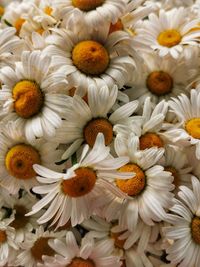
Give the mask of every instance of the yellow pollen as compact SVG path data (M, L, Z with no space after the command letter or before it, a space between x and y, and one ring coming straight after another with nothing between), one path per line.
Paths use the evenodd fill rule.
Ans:
M4 11L5 11L3 6L0 6L0 17L2 17L4 13Z
M69 90L69 96L73 97L75 94L76 89L77 88L73 87ZM88 103L88 97L87 93L81 98L87 103Z
M29 221L29 217L26 217L25 215L28 211L24 206L20 205L15 205L17 206L14 206L15 211L16 211L15 215L15 219L14 220L10 225L12 227L16 229L17 230L25 227Z
M95 172L91 169L86 167L82 168L79 168L75 170L75 172L76 176L71 178L72 179L63 180L61 185L63 193L71 197L80 197L85 195L91 192L95 185L97 177Z
M200 139L200 118L194 118L190 120L188 120L185 124L185 128L189 135L193 137L193 138Z
M36 150L31 146L23 144L21 144L13 147L9 150L6 156L5 160L5 164L7 169L10 174L11 175L18 179L26 180L35 177L36 173L33 169L33 164L39 164L41 163L40 156L37 150Z
M33 257L36 261L42 262L42 256L45 255L50 256L54 256L55 253L53 249L48 245L48 240L51 238L49 237L41 237L37 240L36 240L32 248L31 249L31 253Z
M90 11L95 9L103 4L105 0L72 0L72 3L74 7L78 8L83 11Z
M123 232L117 233L111 232L110 235L113 240L114 238L114 243L115 247L122 249L123 249L125 241L127 240L125 239L122 240L118 238L125 232Z
M136 174L133 178L125 180L119 179L116 180L116 183L118 187L119 188L130 196L136 196L140 194L144 188L146 183L145 175L141 168L135 164L129 163L120 168L119 171L120 172L133 172Z
M83 41L77 44L74 48L72 52L72 59L75 66L82 72L88 75L99 75L103 73L104 73L108 66L109 62L109 56L107 51L104 47L104 46L97 42L95 41L90 40L86 41Z
M200 245L200 218L196 216L192 219L191 226L191 234L194 241L196 243Z
M7 235L5 231L1 230L0 231L0 244L4 243L7 239Z
M164 147L164 142L162 140L157 134L153 133L147 133L143 135L140 138L140 150L145 150L146 148L157 147L159 148Z
M147 77L146 84L150 92L158 96L162 96L168 94L172 91L173 87L173 80L171 76L167 73L162 71L154 71Z
M112 24L110 25L109 34L114 33L112 32L123 30L123 28L124 28L121 20L119 18L118 21L114 24Z
M14 24L15 29L16 27L17 35L19 35L21 29L23 24L24 24L26 20L22 18L20 18L16 20Z
M13 89L13 92L12 92L14 100L15 100L14 105L15 110L18 115L23 118L29 118L37 114L41 109L43 105L43 96L41 91L38 85L34 82L26 80L17 83Z
M45 14L49 15L50 17L52 14L53 10L50 6L46 6L44 9Z
M168 166L164 168L164 170L170 172L174 178L173 184L174 184L177 189L180 184L180 177L178 172L174 167Z
M170 30L166 30L160 33L157 40L160 45L162 46L169 47L169 48L177 45L180 43L182 38L180 33L177 30L173 29L168 29Z
M88 259L78 258L74 258L70 264L65 267L94 267L96 266L92 260Z
M41 35L43 34L45 30L42 28L40 28L36 30L37 33Z
M111 123L106 119L102 118L97 118L99 119L94 119L88 122L83 131L84 138L87 144L91 147L94 145L98 133L103 133L104 135L105 141L105 145L110 145L113 139L113 127Z

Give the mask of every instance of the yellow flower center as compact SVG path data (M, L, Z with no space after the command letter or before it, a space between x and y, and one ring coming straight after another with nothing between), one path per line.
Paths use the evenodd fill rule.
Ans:
M28 212L24 206L20 205L15 205L14 208L16 212L15 215L15 217L14 221L9 225L12 227L16 229L17 230L25 227L29 221L29 218L24 215Z
M119 236L121 236L124 232L117 233L111 232L110 235L113 240L114 238L114 243L115 247L122 249L123 249L125 241L127 240L125 239L121 240L120 238L119 240Z
M72 3L74 7L78 8L83 11L90 11L95 9L103 4L105 0L72 0Z
M180 184L180 177L179 173L175 168L171 166L168 166L164 168L164 170L170 172L174 178L173 184L174 184L177 189Z
M43 95L39 87L35 82L27 80L23 80L23 81L18 82L13 89L13 90L12 94L15 101L14 104L14 108L16 112L20 117L25 118L29 118L37 114L41 109L43 105Z
M50 256L54 256L55 253L53 249L48 245L48 239L49 241L50 237L41 237L37 240L36 240L32 248L31 249L31 253L33 257L36 261L38 261L42 262L42 256L45 255Z
M173 80L171 76L167 73L162 71L153 71L147 78L146 83L147 87L151 93L156 94L154 95L160 96L168 94L172 91L173 87Z
M185 123L185 128L189 135L191 135L193 138L200 139L200 118L194 118L190 120Z
M0 231L0 244L4 243L7 239L7 235L5 231L1 230Z
M14 25L15 29L16 27L17 35L19 35L21 29L23 24L24 24L26 20L22 18L19 18L15 21Z
M2 17L4 13L4 11L5 11L3 6L0 6L0 17Z
M112 32L123 30L123 28L124 28L121 20L119 18L118 21L114 24L112 24L110 25L109 34L114 33Z
M52 15L53 10L50 6L46 6L44 9L44 13L50 16Z
M92 191L95 185L97 177L95 172L91 169L86 167L82 168L79 168L75 170L75 172L76 176L71 178L72 179L63 180L61 185L63 193L71 197L80 197L85 195Z
M75 66L82 72L89 75L99 75L103 73L107 69L109 62L109 56L107 51L104 46L97 42L95 41L90 40L86 41L83 41L77 44L74 48L72 52L72 59Z
M153 133L147 133L141 136L139 142L140 140L140 150L145 150L147 148L156 147L161 148L159 147L164 147L164 144L162 140L157 134Z
M95 267L96 265L92 260L88 259L79 258L75 258L71 260L73 261L68 265L65 267Z
M109 145L112 142L113 138L113 127L111 123L106 119L102 118L97 118L99 119L95 119L88 122L83 131L84 138L87 144L91 147L94 145L98 133L103 133L104 135L105 141L105 145Z
M36 150L31 146L23 144L21 144L13 147L9 150L6 156L5 160L5 164L7 169L10 174L11 175L18 179L26 180L35 177L36 173L33 169L33 164L39 164L41 163L40 156L37 150Z
M159 34L157 39L158 43L162 46L169 47L169 48L177 45L180 43L182 38L180 33L177 30L173 29L169 29L164 31Z
M196 243L200 245L200 218L196 216L192 219L191 226L191 234L194 241Z
M120 172L133 172L136 174L133 178L125 180L117 179L116 182L117 186L124 192L128 194L130 196L136 196L140 194L143 190L146 184L145 174L144 173L140 167L135 164L129 163L120 168L119 171Z

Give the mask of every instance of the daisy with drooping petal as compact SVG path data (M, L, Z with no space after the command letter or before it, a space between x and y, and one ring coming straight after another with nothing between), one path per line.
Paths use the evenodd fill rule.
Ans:
M171 263L177 265L181 267L200 267L200 234L199 230L200 224L200 183L198 179L193 176L192 179L192 184L193 190L192 190L185 186L181 186L178 195L180 200L176 200L175 205L170 209L174 214L168 214L166 219L172 226L167 227L163 229L167 238L174 241L171 245L167 250L168 255L167 259L171 261Z
M39 225L45 223L53 219L52 226L57 222L57 227L65 225L70 219L72 226L82 223L84 219L88 218L93 212L95 208L104 205L107 200L105 189L111 192L118 197L125 198L126 195L105 179L113 179L120 176L124 179L130 178L130 173L126 174L120 173L116 171L120 167L128 162L128 158L126 157L113 158L110 154L110 148L105 146L104 138L102 133L99 133L95 143L91 151L88 152L90 146L86 145L84 148L79 162L68 169L66 173L62 173L54 172L46 168L39 165L34 165L34 170L42 177L37 177L38 181L45 185L34 187L33 191L39 194L46 194L39 202L32 207L32 211L26 215L32 215L40 210L48 204L50 205L45 213L40 218L38 221Z
M83 238L80 246L79 247L74 236L72 232L68 232L66 235L66 239L65 242L61 241L57 239L51 240L49 242L50 247L55 250L55 258L43 256L44 262L44 266L52 267L56 267L58 266L63 267L67 266L72 267L119 267L121 266L120 258L112 254L113 250L112 241L110 240L106 240L95 242L90 238Z
M55 130L61 126L62 122L62 117L66 110L68 97L62 94L66 84L64 77L66 75L60 70L52 72L50 68L51 58L43 55L41 51L25 52L22 55L21 62L17 62L15 68L7 67L2 68L0 72L0 77L3 83L2 89L0 92L0 101L2 105L0 115L2 116L7 115L4 121L14 121L16 128L20 128L23 133L24 131L27 141L34 142L36 138L44 137L45 138L49 138L55 135Z
M138 101L133 101L126 104L117 109L109 116L108 115L116 101L118 93L117 85L110 89L106 86L99 88L95 86L89 86L87 96L88 104L80 97L76 94L71 100L72 102L68 110L65 115L66 121L63 121L63 125L56 134L55 140L60 143L68 144L72 143L72 144L61 158L65 159L72 155L78 149L83 142L87 143L91 148L94 144L98 133L103 133L105 140L105 144L109 146L113 142L114 138L114 134L113 129L114 125L120 123L125 126L132 121L134 117L130 117L136 109L138 105Z
M14 122L9 122L4 129L0 134L1 153L0 162L0 181L1 185L5 188L12 194L18 193L19 189L22 188L29 192L32 187L38 183L36 179L36 174L33 168L33 164L42 164L45 166L55 170L62 170L63 165L56 165L55 163L60 160L63 150L57 150L58 144L50 142L46 142L43 140L39 140L33 145L26 141L26 140L21 133L15 126Z
M187 10L182 7L178 9L173 9L169 11L165 11L161 9L158 16L153 13L149 15L149 20L145 21L141 28L138 32L137 41L147 45L149 51L149 47L154 50L158 51L159 55L163 57L169 55L176 59L181 55L185 46L197 46L199 41L200 34L200 30L192 31L198 25L199 19L187 21Z

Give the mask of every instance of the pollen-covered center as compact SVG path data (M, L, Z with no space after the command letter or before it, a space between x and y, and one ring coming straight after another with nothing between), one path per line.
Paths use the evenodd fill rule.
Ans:
M124 28L124 27L122 22L119 18L118 21L114 24L111 23L109 31L109 34L114 33L112 32L123 30Z
M113 138L113 127L111 123L106 119L102 118L96 118L98 119L94 119L88 122L83 131L84 138L87 144L92 147L94 144L98 133L103 133L104 135L105 141L105 145L109 145L112 142Z
M189 135L193 137L193 138L200 139L200 118L194 118L190 120L188 120L185 124L185 128Z
M48 6L47 5L44 9L44 13L50 16L51 16L53 11L52 7Z
M1 230L0 231L0 244L4 243L4 241L5 243L7 239L7 235L5 231Z
M78 8L83 11L89 11L93 10L102 5L105 1L106 0L72 0L72 3L74 7Z
M166 171L170 172L174 178L173 184L174 184L177 189L180 184L180 177L179 173L174 167L170 166L167 166L163 169Z
M11 175L18 179L26 180L35 177L36 173L33 169L33 164L39 164L41 163L40 156L37 150L32 147L33 146L23 144L19 144L11 148L8 152L5 159L5 163L7 170L10 174Z
M142 135L139 140L140 144L140 150L145 150L147 148L157 147L159 148L164 147L164 142L162 140L157 134L153 133L147 133L143 135Z
M95 267L96 265L92 260L88 259L79 258L76 258L72 259L71 263L65 267Z
M122 235L123 232L117 233L111 232L110 235L113 240L114 238L114 243L115 247L122 249L123 249L125 241L127 240L125 239L119 239L120 235Z
M107 51L105 47L101 44L95 41L89 40L85 41L83 41L77 44L74 48L72 52L72 59L75 66L82 72L88 75L99 75L105 72L109 64L109 56Z
M196 216L192 219L191 226L191 234L194 241L196 243L200 245L200 218Z
M2 17L5 11L4 7L2 6L0 6L0 17Z
M61 185L63 193L71 197L80 197L85 195L92 191L95 185L97 177L95 172L91 169L86 167L82 167L75 170L75 172L76 176L71 178L72 179L63 180Z
M14 26L18 35L19 35L21 29L26 20L22 18L18 18L15 22L13 26Z
M13 89L12 93L14 101L14 108L17 114L21 117L26 119L31 117L37 114L41 109L43 105L43 95L39 87L35 82L27 80L23 80L23 81L18 82Z
M173 87L173 80L171 76L167 73L162 71L155 71L151 73L148 75L146 82L147 87L151 93L156 94L154 95L160 96L168 94L172 91Z
M169 29L164 31L159 34L157 39L158 43L162 46L169 47L169 48L177 45L180 43L182 38L180 33L178 33L180 32L174 29Z
M15 214L15 218L13 222L9 225L12 227L16 229L17 230L25 227L29 221L29 217L25 216L26 213L28 213L28 211L24 206L20 205L15 205L14 208L16 212Z
M48 240L51 238L47 237L40 237L40 238L36 240L32 248L31 249L31 253L33 257L36 261L42 262L42 256L45 255L50 256L54 256L55 253L53 249L48 245Z
M130 196L135 196L141 193L145 186L146 182L145 175L141 168L135 164L129 163L120 168L119 171L120 172L134 172L135 174L135 176L133 178L125 180L119 179L116 180L116 184L120 190L121 190L126 193Z

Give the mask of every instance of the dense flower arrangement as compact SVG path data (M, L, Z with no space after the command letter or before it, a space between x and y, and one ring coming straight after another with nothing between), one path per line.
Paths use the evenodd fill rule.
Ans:
M0 7L0 159L0 266L49 267L200 267L200 84L200 0L192 0L27 0L17 1L0 0Z

